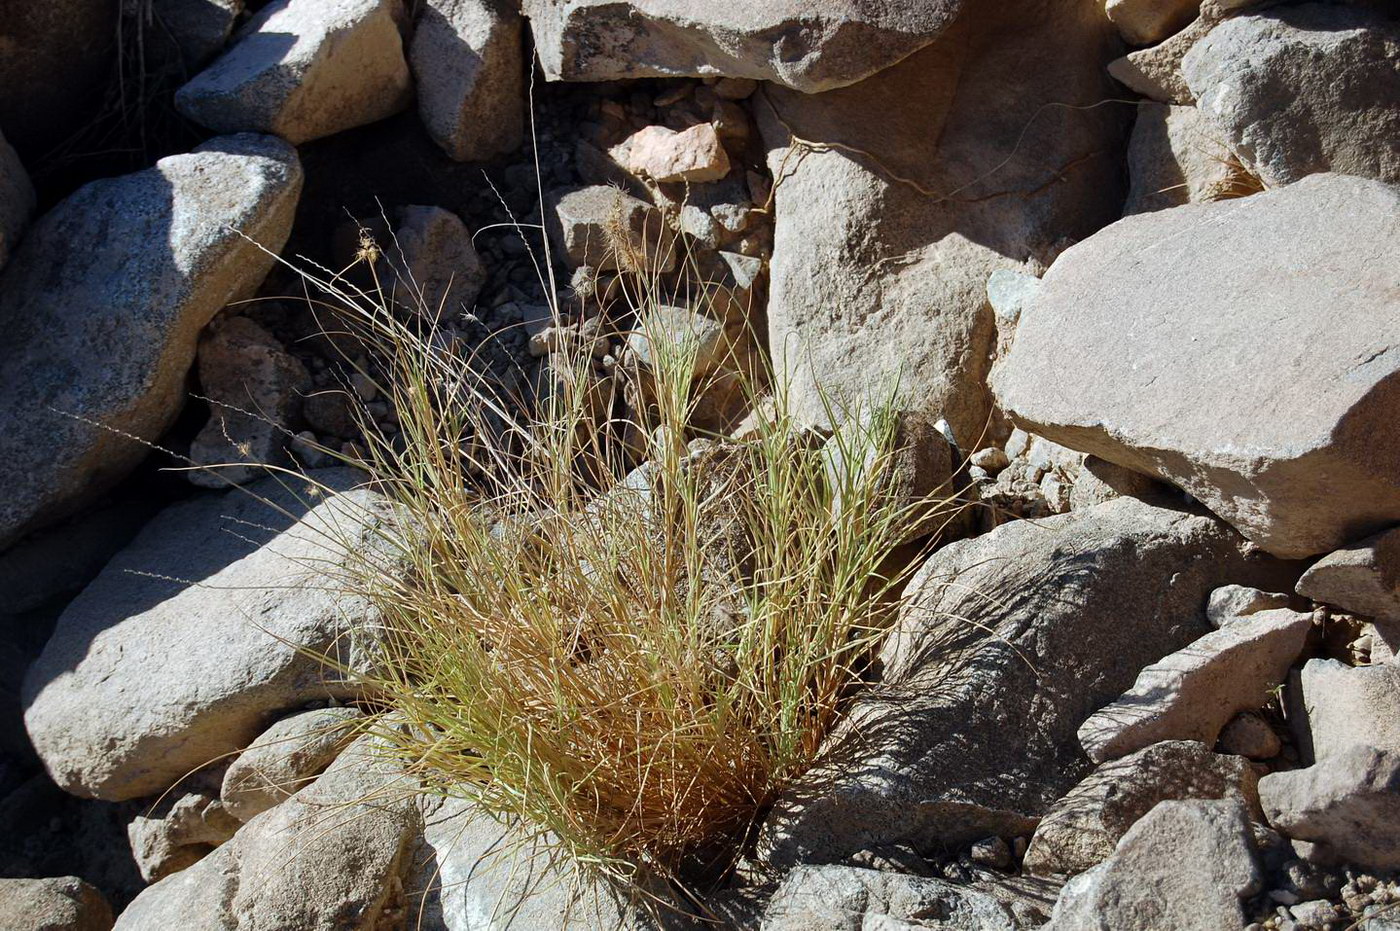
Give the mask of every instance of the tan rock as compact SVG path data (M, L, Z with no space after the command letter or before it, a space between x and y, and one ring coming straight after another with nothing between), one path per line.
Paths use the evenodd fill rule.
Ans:
M283 719L266 730L230 764L225 774L220 795L224 808L236 819L245 822L288 798L321 773L357 735L354 725L364 714L354 707L332 707L298 713Z
M1201 0L1106 0L1105 12L1118 28L1126 42L1135 45L1149 45L1162 41L1188 24L1198 15Z
M1259 182L1247 173L1196 108L1145 101L1140 103L1129 150L1130 191L1123 215L1153 211L1188 203L1199 203L1247 195L1260 189Z
M716 181L726 176L730 169L730 160L712 124L701 123L679 132L660 125L644 127L626 141L627 169L660 182L703 182Z
M1142 670L1132 688L1089 718L1079 730L1080 741L1089 757L1098 762L1114 759L1162 740L1197 740L1212 747L1224 726L1237 713L1262 707L1300 653L1311 624L1311 615L1280 609L1259 612L1210 633Z
M110 931L114 922L112 909L100 891L79 878L70 876L50 879L0 879L0 925L10 931Z

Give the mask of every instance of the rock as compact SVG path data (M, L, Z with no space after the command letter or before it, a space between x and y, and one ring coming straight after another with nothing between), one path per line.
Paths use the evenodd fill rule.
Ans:
M185 473L194 485L218 489L268 475L268 468L287 465L286 443L289 426L300 411L302 394L311 388L311 377L301 362L285 351L273 336L247 317L231 317L207 329L200 339L196 363L202 395L210 402L211 417L191 445L190 460L200 468Z
M1315 3L1264 11L1223 21L1191 49L1182 62L1183 72L1205 118L1248 169L1270 187L1289 184L1313 173L1334 172L1400 183L1400 26L1378 11Z
M1105 12L1118 28L1126 42L1135 45L1151 45L1166 39L1196 18L1200 8L1200 0L1106 0Z
M1252 812L1259 812L1257 776L1245 758L1212 753L1206 745L1194 741L1172 740L1154 744L1120 759L1104 763L1049 808L1036 830L1022 864L1031 874L1078 874L1106 860L1126 833L1161 802L1170 799L1240 799Z
M658 125L644 127L625 141L628 170L660 182L707 182L720 180L730 172L730 160L712 124L701 123L680 132Z
M405 108L411 99L412 84L396 20L401 10L399 0L276 0L263 8L240 32L231 48L177 91L174 104L182 115L216 132L259 131L273 133L298 144L386 118Z
M1218 739L1217 747L1220 752L1242 756L1254 760L1268 760L1277 756L1282 748L1280 739L1273 729L1262 716L1254 712L1242 712L1230 720L1222 730Z
M693 353L692 373L697 377L726 366L731 348L726 338L724 324L701 313L682 307L659 304L647 307L640 313L636 327L627 336L627 347L637 362L650 371L655 371L667 360L680 360Z
M1270 774L1260 779L1260 799L1270 824L1290 837L1326 845L1330 851L1345 860L1375 870L1388 871L1400 868L1400 836L1394 829L1400 821L1400 751L1353 745L1305 769Z
M916 508L930 513L910 528L911 539L945 530L957 520L958 515L940 507L938 502L953 499L953 449L931 417L923 413L900 410L890 411L888 451L881 456L873 441L880 437L880 427L869 410L857 414L857 429L828 438L821 451L829 486L833 489L832 508L838 512L853 507L846 500L846 489L878 466L883 470L880 488L913 518ZM868 504L861 499L856 506L864 508Z
M1119 931L1151 931L1168 927L1180 931L1216 931L1244 926L1243 901L1258 892L1262 883L1251 840L1250 826L1244 804L1238 800L1204 801L1162 801L1130 829L1108 860L1070 881L1059 896L1049 928L1055 931L1098 931L1107 927Z
M489 274L473 245L471 233L456 214L434 206L408 206L399 211L400 224L395 233L395 243L387 250L385 257L396 279L395 290L398 301L429 320L454 320L472 309Z
M1252 194L1260 189L1259 182L1241 167L1235 157L1201 116L1198 108L1145 101L1140 103L1129 149L1130 190L1123 215L1149 212L1188 203L1207 202Z
M713 75L770 81L808 94L855 83L906 58L941 35L964 5L960 0L907 0L875 5L849 0L818 0L801 4L718 4L702 0L524 0L542 70L549 80L598 81L639 78Z
M611 186L595 185L587 187L557 191L550 197L553 207L549 231L554 246L566 259L571 267L591 266L599 270L668 271L674 266L675 255L664 219L656 208Z
M153 169L87 184L44 216L32 227L0 278L0 387L8 401L0 421L0 471L6 491L0 506L0 548L28 528L60 518L112 485L146 456L150 449L111 430L153 442L176 419L201 330L224 305L252 296L288 235L301 184L301 169L291 146L269 137L237 136L210 140L190 154L162 158ZM94 357L115 362L93 365Z
M386 913L410 869L411 847L422 828L413 789L370 736L349 748L320 778L283 803L253 818L228 842L200 862L145 889L120 916L116 928L125 931L182 928L200 931L228 928L268 931L294 928L309 931L361 931L394 926Z
M1291 598L1285 593L1267 593L1247 586L1227 585L1212 591L1207 604L1206 616L1215 627L1220 628L1237 620L1262 611L1289 607Z
M441 927L449 931L474 931L485 928L514 931L561 928L597 928L609 931L649 931L657 926L605 885L593 882L570 865L571 861L553 846L553 837L530 840L483 813L463 799L426 799L423 840L414 859L414 878L405 885L410 889L409 914L423 913L430 927Z
M114 921L111 908L101 892L79 878L70 876L50 879L30 879L12 878L0 879L0 925L11 931L110 931Z
M998 870L1008 869L1012 863L1012 849L1002 837L989 837L976 842L971 846L968 856L972 862Z
M522 51L522 19L513 5L487 0L427 0L421 9L409 51L409 59L416 82L420 118L434 140L452 158L459 161L481 161L516 151L523 141L526 100L524 84L526 69Z
M1013 331L1022 311L1039 287L1040 281L1038 277L1006 269L997 269L989 276L987 284L987 298L992 308L998 331Z
M1250 197L1129 217L1067 250L1046 274L1031 308L1023 315L1011 353L998 365L994 386L1000 403L1016 423L1050 439L1180 486L1267 551L1287 559L1325 552L1400 520L1400 447L1375 443L1400 408L1400 317L1394 295L1400 292L1400 190L1377 182L1337 175L1323 175ZM1097 359L1095 366L1066 365L1065 359Z
M1193 105L1196 101L1182 73L1182 60L1192 47L1212 30L1220 19L1211 0L1205 0L1201 6L1201 15L1183 29L1157 45L1132 52L1111 62L1107 68L1109 74L1132 91L1156 102L1179 105Z
M148 883L152 883L192 865L233 836L241 822L228 812L220 800L202 792L193 792L178 796L167 794L153 812L137 816L127 828L132 850L143 879Z
M1302 696L1314 759L1320 761L1339 754L1353 745L1368 745L1382 750L1400 752L1400 665L1390 664L1353 667L1331 659L1311 659L1304 665L1301 676Z
M1384 532L1341 548L1317 561L1299 579L1296 592L1314 601L1334 605L1349 612L1384 621L1400 621L1400 529Z
M0 269L3 269L27 225L35 207L36 195L27 173L18 155L0 133Z
M29 158L38 157L66 141L91 120L109 82L116 52L120 6L88 0L52 0L41 3L7 4L0 31L0 125L12 143Z
M1009 459L1004 451L996 447L987 447L973 453L969 458L969 463L974 466L985 470L990 474L994 474L1009 466Z
M244 0L152 0L150 10L156 21L156 33L173 45L181 66L187 69L197 69L223 49L244 6Z
M874 931L880 929L931 927L969 931L1013 931L1021 926L1010 909L993 895L938 879L836 865L798 867L788 873L770 900L761 926L767 931Z
M197 498L168 507L69 605L24 683L25 722L35 748L54 780L69 793L118 801L158 793L189 772L248 745L274 715L313 701L356 694L353 684L341 680L313 656L334 653L346 664L364 663L362 641L346 633L372 619L370 607L357 597L338 591L335 574L373 545L380 497L366 490L345 491L314 507L298 499L303 489L274 477L241 492ZM316 477L337 490L351 488L358 473L339 469Z
M325 770L356 735L355 724L363 718L363 713L354 707L332 707L298 713L283 719L267 729L231 763L225 774L220 795L224 808L239 821L246 822L289 797Z
M1227 722L1237 713L1262 707L1300 653L1311 625L1311 615L1282 609L1259 612L1214 631L1143 669L1131 689L1090 717L1079 730L1080 741L1089 757L1097 762L1114 759L1162 740L1187 739L1213 745Z
M778 376L788 381L793 415L816 424L826 420L831 395L886 399L896 382L909 404L948 421L959 443L972 447L988 425L993 406L985 381L996 333L985 295L989 276L1000 268L1037 275L1067 241L1083 238L1119 215L1122 195L1115 182L1123 139L1120 110L1067 111L1057 104L1114 97L1101 67L1117 37L1094 5L1010 1L964 14L931 46L853 87L813 95L769 87L754 108L776 185L768 312L769 342ZM1035 37L1055 34L1054 48Z
M1209 627L1201 614L1207 592L1227 580L1271 571L1240 556L1238 537L1209 517L1158 508L1125 497L1069 515L1005 524L982 537L954 543L936 552L910 582L897 626L881 650L882 681L855 700L847 724L830 740L831 765L816 770L779 801L759 837L760 855L776 864L838 861L857 850L886 843L955 847L990 835L1013 837L1031 832L1037 818L1089 771L1074 733L1084 718L1127 686L1145 662L1188 643Z

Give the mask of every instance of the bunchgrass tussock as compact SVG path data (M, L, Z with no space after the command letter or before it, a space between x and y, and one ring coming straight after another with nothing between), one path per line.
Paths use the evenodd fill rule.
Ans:
M519 396L476 363L480 347L462 347L424 325L439 309L405 316L379 285L363 291L328 273L307 278L368 346L399 427L392 437L367 424L362 464L398 515L384 530L389 559L365 559L349 583L378 607L382 661L361 676L367 695L390 713L383 736L425 790L466 798L535 836L545 835L579 865L628 884L657 876L691 886L724 875L773 801L818 760L823 744L864 679L911 562L897 556L952 507L948 489L914 500L891 490L897 431L892 407L829 408L833 431L804 428L789 414L784 385L767 381L749 353L724 365L701 364L698 341L684 331L648 332L649 362L600 374L592 340L561 338L535 390ZM736 377L756 410L736 438L697 430L695 412L721 376L731 390ZM645 324L664 289L660 276L642 274L626 289L626 310L602 329L615 335ZM693 287L688 299L702 314L721 311L702 305L713 289Z

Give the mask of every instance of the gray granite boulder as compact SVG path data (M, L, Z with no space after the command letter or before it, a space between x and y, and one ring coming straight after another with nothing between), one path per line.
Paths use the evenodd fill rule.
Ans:
M1336 606L1348 612L1385 621L1400 621L1400 530L1390 530L1338 549L1314 563L1300 578L1295 589L1298 593L1314 601Z
M524 6L544 74L551 80L593 81L672 76L717 76L766 80L810 94L852 84L894 64L938 38L966 4L961 0L893 0L876 4L847 0L817 0L752 3L718 3L706 0L525 0Z
M1018 324L1015 341L993 379L999 402L1017 424L1048 439L1177 484L1270 553L1290 559L1325 552L1400 521L1400 444L1389 441L1400 400L1400 189L1374 181L1339 175L1315 175L1287 187L1244 198L1128 217L1069 249L1052 266Z
M401 0L273 0L240 31L229 50L177 91L174 103L181 114L217 132L271 132L297 144L386 118L405 108L412 98L412 82L399 31Z
M1269 774L1260 780L1260 800L1270 824L1290 837L1323 845L1334 855L1367 868L1384 872L1400 869L1400 834L1395 828L1400 821L1400 752L1355 744L1304 769Z
M767 931L853 931L929 927L928 922L937 920L935 927L952 931L1014 931L1022 926L1010 908L991 894L937 879L840 865L799 866L788 873L770 900L761 925Z
M1400 25L1380 12L1333 4L1314 3L1273 9L1229 19L1214 28L1185 55L1181 68L1205 120L1248 168L1270 187L1288 184L1312 173L1335 172L1400 183Z
M156 441L179 413L201 330L225 304L252 296L289 233L303 177L293 148L275 137L241 135L214 139L189 154L164 157L152 169L87 184L36 222L0 276L0 389L8 401L0 418L0 474L7 492L0 501L0 547L29 527L58 519L118 481L150 452L140 441Z
M25 721L32 743L55 782L74 794L111 800L137 798L162 791L190 772L247 746L275 716L313 701L356 695L355 686L320 661L321 655L347 665L367 662L364 640L350 634L373 617L370 605L344 589L347 566L375 544L382 498L365 489L350 490L321 501L302 499L306 489L271 478L244 491L200 497L173 505L152 521L67 608L24 682ZM334 470L323 477L338 487L350 488L356 473Z
M1230 579L1239 581L1271 571L1241 555L1242 539L1209 516L1154 507L1123 497L1066 515L1002 525L984 536L952 544L935 553L911 581L897 625L880 652L882 680L855 700L847 724L829 743L827 761L778 801L759 838L762 854L775 864L839 862L858 850L896 843L955 846L991 835L1013 837L1030 832L1043 814L1091 770L1075 735L1081 721L1128 686L1142 666L1209 631L1203 612L1208 591Z

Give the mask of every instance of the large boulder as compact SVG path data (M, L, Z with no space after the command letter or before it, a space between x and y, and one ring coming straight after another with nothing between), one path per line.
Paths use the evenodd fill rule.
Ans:
M1385 750L1400 752L1400 664L1389 663L1355 667L1330 659L1311 659L1304 665L1300 679L1303 705L1314 758L1319 761L1338 754L1355 745L1369 745Z
M1198 740L1213 746L1222 729L1238 713L1262 708L1300 654L1311 626L1312 616L1284 608L1258 612L1224 625L1143 669L1130 689L1094 714L1079 729L1080 741L1089 757L1097 762L1114 759L1164 740Z
M1252 172L1271 187L1292 183L1309 174L1329 171L1400 183L1400 26L1379 12L1331 4L1314 3L1273 9L1224 21L1193 46L1182 61L1183 74L1206 120Z
M271 137L241 135L210 140L192 153L163 158L152 169L91 183L65 200L34 224L0 277L0 391L8 399L0 419L0 474L6 491L0 503L0 547L34 524L55 520L117 481L150 451L140 441L155 441L180 412L200 331L225 304L249 297L261 282L289 233L303 177L294 149Z
M1199 741L1163 741L1100 766L1049 809L1037 828L1022 863L1025 871L1038 874L1077 874L1099 864L1112 854L1119 840L1136 822L1164 800L1239 798L1253 812L1259 812L1257 775L1246 758L1213 753Z
M316 700L354 695L356 688L320 661L320 656L346 664L363 662L365 643L347 634L372 619L371 609L361 598L341 591L345 581L335 577L373 543L381 498L363 488L333 496L312 508L300 486L269 478L244 492L202 497L172 506L156 518L63 613L48 644L27 675L24 686L25 720L33 745L56 783L75 794L116 801L160 792L191 771L246 747L275 715ZM333 469L323 480L347 489L355 480L353 471Z
M1198 15L1201 0L1106 0L1105 13L1118 27L1125 40L1133 45L1149 45L1162 41L1188 24Z
M0 268L4 267L28 223L35 206L36 195L27 173L16 151L9 145L4 136L0 134Z
M383 119L405 108L412 98L412 82L397 22L402 13L400 0L276 0L262 9L239 33L232 48L177 91L174 104L183 115L217 132L257 131L274 133L296 144Z
M1315 601L1337 606L1349 612L1384 621L1400 621L1400 529L1393 529L1356 542L1331 553L1314 563L1300 578L1295 589L1298 593Z
M1244 926L1243 901L1260 891L1262 877L1252 843L1250 825L1244 804L1238 800L1216 801L1163 801L1129 830L1108 860L1070 881L1063 889L1048 928L1052 931L1152 931L1169 928L1179 931L1217 931Z
M525 0L524 6L544 74L551 80L592 81L653 77L718 75L771 81L809 94L855 83L902 60L939 37L966 4L961 0L896 0L874 4L851 0L785 0L775 3L717 3L708 0Z
M1342 175L1317 175L1284 188L1226 202L1194 205L1129 217L1070 249L1052 266L1020 320L1014 345L993 378L998 399L1015 422L1038 435L1179 485L1270 553L1289 558L1321 553L1400 521L1400 445L1392 428L1400 401L1400 188Z
M386 912L394 905L410 872L413 848L422 827L414 786L399 771L373 737L366 737L350 747L320 778L283 803L257 816L222 846L196 864L147 888L120 914L116 928L131 931L177 928L189 931L221 931L232 927L246 931L365 931L396 926Z
M924 410L947 419L960 443L972 445L987 427L992 405L985 379L996 334L985 291L989 274L1000 268L1039 273L1065 244L1088 235L1119 215L1123 195L1117 183L1123 143L1122 109L1064 107L1063 103L1088 104L1113 96L1102 67L1116 38L1095 5L1014 0L966 12L931 46L856 86L813 95L770 86L754 106L777 186L768 312L771 355L788 382L794 414L814 422L826 419L830 395L886 396L894 384Z
M419 114L430 135L451 158L461 161L478 161L513 152L523 141L526 101L524 83L526 68L522 48L522 19L512 5L496 0L426 0L420 12L409 51L409 59L417 86Z
M112 909L100 891L79 878L70 876L50 879L30 879L14 878L0 879L0 925L10 931L110 931L113 925Z
M1333 854L1367 868L1385 872L1400 868L1400 833L1395 829L1400 820L1400 750L1385 750L1363 745L1354 745L1305 769L1270 774L1260 779L1260 800L1270 824L1291 837L1325 845Z
M838 865L800 866L787 874L767 905L762 924L764 931L851 931L927 927L926 921L937 920L935 927L952 931L1016 931L1021 925L1010 908L992 895L938 879Z
M861 849L896 843L954 846L984 837L1021 835L1091 769L1075 737L1081 721L1128 686L1143 665L1208 631L1202 608L1212 587L1269 569L1241 556L1241 538L1208 516L1153 507L1128 497L1065 515L1006 524L984 536L952 544L937 552L912 579L898 622L879 656L884 679L854 701L847 726L830 742L829 765L821 767L779 801L760 839L768 859L780 864L838 861Z

